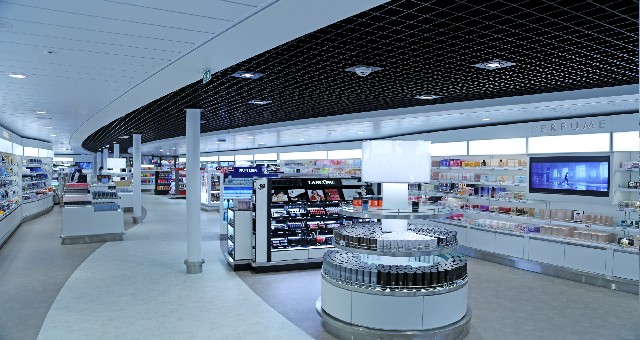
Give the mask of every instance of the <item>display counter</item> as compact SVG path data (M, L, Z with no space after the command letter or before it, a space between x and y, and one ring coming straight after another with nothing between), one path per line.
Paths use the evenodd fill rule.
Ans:
M582 240L570 237L543 235L536 233L524 233L506 230L498 230L480 226L466 224L460 221L443 220L430 220L439 225L446 226L458 232L460 244L464 246L460 251L468 255L524 269L610 288L638 294L638 287L640 258L638 249L633 247L623 247L616 244Z
M48 195L30 200L31 201L25 201L22 206L23 206L22 213L24 219L31 219L41 215L42 214L47 212L52 209L54 204L53 199L53 194L48 194Z

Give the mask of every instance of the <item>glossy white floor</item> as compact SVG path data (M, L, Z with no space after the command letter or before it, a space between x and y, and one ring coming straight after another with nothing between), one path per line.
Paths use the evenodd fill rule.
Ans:
M257 339L302 339L310 337L270 307L240 280L225 264L216 240L218 227L217 214L202 214L203 256L206 260L203 274L187 275L183 261L186 255L185 201L143 194L143 203L149 212L143 223L128 231L123 242L111 242L104 245L95 252L74 272L58 295L49 312L39 333L39 339L230 339L238 338Z

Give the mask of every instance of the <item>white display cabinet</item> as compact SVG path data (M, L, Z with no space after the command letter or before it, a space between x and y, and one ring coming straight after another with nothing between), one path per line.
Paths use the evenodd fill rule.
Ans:
M248 265L251 259L252 253L251 241L253 229L253 220L252 211L248 210L241 210L230 208L228 210L227 233L227 261L232 268L236 268L240 265Z
M21 174L20 170L21 164L21 157L8 153L0 152L0 245L4 242L18 226L22 220L21 187Z
M67 184L63 198L63 221L60 236L63 244L91 243L95 242L116 241L122 241L125 233L124 226L124 217L122 208L119 206L120 198L115 191L111 191L103 190L103 186L92 186L92 191L90 194L88 185L78 184ZM100 197L102 192L115 195L115 197L105 198Z
M201 209L207 211L212 211L219 208L220 204L220 192L221 174L214 168L207 167L201 171Z
M53 207L53 191L51 182L52 176L52 158L48 157L28 157L24 156L22 160L22 187L23 213L24 217L33 218L47 211Z

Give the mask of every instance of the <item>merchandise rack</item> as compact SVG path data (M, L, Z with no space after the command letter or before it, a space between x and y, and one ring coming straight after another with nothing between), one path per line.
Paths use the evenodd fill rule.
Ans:
M155 186L154 195L166 195L169 193L171 185L171 170L155 170Z
M345 195L350 199L354 192L361 189L364 184L352 178L265 178L255 179L253 184L254 206L253 254L251 264L256 271L286 270L321 267L322 257L327 249L333 249L333 228L342 225L347 219L338 213L342 204L346 203ZM313 191L322 192L325 198L329 197L328 192L334 196L328 201L311 201ZM286 201L279 201L286 197Z

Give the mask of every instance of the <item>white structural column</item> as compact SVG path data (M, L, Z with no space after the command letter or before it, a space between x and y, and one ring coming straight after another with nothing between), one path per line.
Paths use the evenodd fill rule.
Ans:
M186 109L186 197L187 229L187 259L185 260L186 270L188 274L197 274L202 272L202 265L204 261L201 257L200 205L200 186L199 156L200 150L200 125L201 109Z
M95 165L94 170L96 175L99 175L100 173L98 171L101 166L102 168L102 156L100 152L94 154L94 163Z
M119 144L117 143L115 144L114 145L114 156L112 157L116 158L119 158L120 156L120 151Z
M142 222L141 187L141 134L133 134L133 167L132 171L133 175L133 217L134 223L138 223Z
M105 148L104 150L103 148L102 163L104 171L107 171L107 165L108 151L109 153L108 148Z

